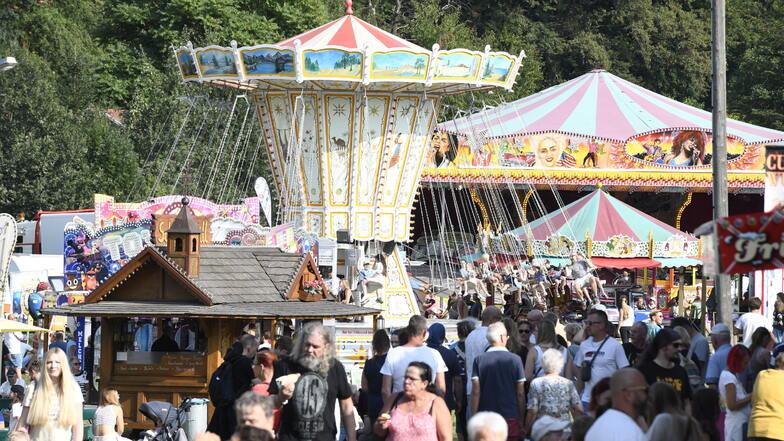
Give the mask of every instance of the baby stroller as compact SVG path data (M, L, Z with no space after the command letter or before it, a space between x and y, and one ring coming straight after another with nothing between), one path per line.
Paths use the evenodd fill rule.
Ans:
M184 400L180 407L176 407L167 402L157 401L146 402L140 405L139 410L143 415L151 420L155 423L156 428L143 432L140 441L188 441L184 431L182 427L186 419L186 414L191 406L190 397Z

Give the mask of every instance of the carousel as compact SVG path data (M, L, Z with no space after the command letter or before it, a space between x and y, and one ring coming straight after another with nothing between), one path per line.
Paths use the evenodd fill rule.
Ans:
M513 87L524 54L459 49L443 50L436 44L428 50L371 25L354 16L349 0L344 17L272 45L240 46L234 42L227 46L193 47L190 43L174 51L183 81L232 88L249 93L253 97L272 168L283 222L290 222L329 243L340 245L329 263L320 258L319 266L327 266L354 285L360 268L369 261L380 268L381 285L367 295L382 305L387 323L404 322L418 309L397 243L410 241L413 210L422 171L443 98L448 95Z

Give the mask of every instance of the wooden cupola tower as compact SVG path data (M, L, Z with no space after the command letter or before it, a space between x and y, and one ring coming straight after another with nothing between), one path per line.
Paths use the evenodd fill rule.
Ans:
M195 220L188 205L189 201L185 196L182 200L182 208L170 227L167 231L167 254L170 259L184 270L191 278L199 278L200 256L200 235L202 232Z

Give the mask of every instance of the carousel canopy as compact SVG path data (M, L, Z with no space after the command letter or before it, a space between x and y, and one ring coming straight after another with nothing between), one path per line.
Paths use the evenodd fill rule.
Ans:
M625 235L638 242L649 241L649 234L652 234L655 241L665 241L672 236L677 235L686 237L688 241L697 241L698 239L648 215L599 189L559 210L549 214L515 230L515 233L526 239L545 240L555 234L583 241L586 231L593 241L608 241L612 236Z
M549 88L530 96L469 116L442 123L439 128L448 132L480 139L487 139L515 135L525 135L549 132L557 132L574 136L591 137L612 142L623 143L636 136L668 130L697 130L710 132L712 128L712 113L685 104L653 92L601 69L597 69L571 80ZM727 134L749 145L765 144L784 140L784 133L727 118Z
M395 49L412 50L425 53L426 49L421 47L372 25L352 15L346 15L338 19L277 43L277 46L295 48L295 42L299 39L302 49L321 49L328 46L338 46L348 49L362 50L366 47L373 51L383 51Z
M603 267L626 268L672 266L693 266L701 263L692 257L699 254L698 239L648 215L598 189L587 196L511 232L530 243L531 255L539 258L566 257L574 251L590 254L595 264ZM591 239L589 244L586 237Z

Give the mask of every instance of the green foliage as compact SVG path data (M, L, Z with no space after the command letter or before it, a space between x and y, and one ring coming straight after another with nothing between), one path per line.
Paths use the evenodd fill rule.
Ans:
M212 197L232 198L245 194L253 176L270 176L269 163L251 157L259 133L252 133L249 148L233 145L240 132L245 103L241 102L230 126L225 108L213 104L234 99L234 91L180 84L172 49L186 43L227 45L234 39L240 46L276 42L343 16L343 0L4 0L0 9L0 56L14 55L19 61L17 68L0 74L0 211L83 208L91 205L93 192L111 193L125 200L145 198L157 183L156 192L179 191L204 192L204 184L212 179ZM496 50L527 53L514 89L450 97L446 102L466 110L511 101L601 67L659 93L705 108L710 105L710 2L706 0L354 0L354 15L428 49L437 44L444 50L461 47L484 52L485 44ZM784 38L778 30L784 22L784 0L740 0L728 2L728 92L732 116L754 123L784 130ZM215 160L224 130L227 140L222 157L242 156L248 167L241 172ZM106 109L122 109L123 126L113 124L105 114ZM346 55L335 67L350 68L357 63L356 57ZM199 133L201 123L218 136L208 138ZM171 164L187 164L181 175ZM179 136L179 147L169 155L170 147ZM187 130L178 132L187 118Z

